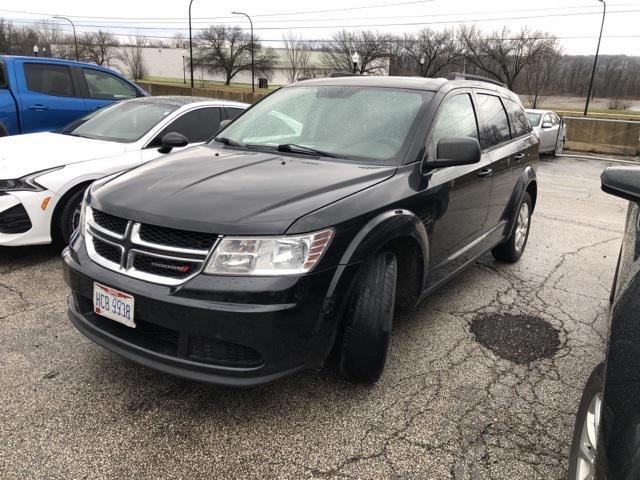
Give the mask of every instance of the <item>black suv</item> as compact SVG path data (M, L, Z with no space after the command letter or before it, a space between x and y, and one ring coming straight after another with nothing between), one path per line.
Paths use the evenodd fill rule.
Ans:
M81 224L64 255L66 280L70 287L69 316L76 328L93 341L136 362L189 379L232 385L250 385L268 382L303 369L321 367L332 354L342 375L357 381L375 382L383 371L395 309L409 309L488 250L499 260L516 262L525 250L537 190L534 166L538 159L538 143L517 96L500 85L484 80L375 77L351 77L303 81L278 90L250 108L207 145L194 147L94 184L85 194Z

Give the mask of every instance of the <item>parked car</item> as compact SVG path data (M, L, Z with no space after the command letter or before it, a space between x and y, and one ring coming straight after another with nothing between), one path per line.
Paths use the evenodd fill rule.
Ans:
M583 392L576 418L570 455L569 480L633 479L640 478L640 454L638 448L640 441L640 341L640 324L637 317L640 307L640 207L640 167L625 167L608 167L602 174L602 190L629 201L625 228L610 297L611 306L608 348L605 361L596 367L589 378Z
M92 113L74 122L58 132L47 132L13 136L0 139L0 246L17 246L55 242L65 247L72 232L77 226L82 197L88 185L95 180L138 165L189 145L196 145L212 138L219 129L221 120L233 118L246 108L246 104L202 98L201 97L145 97L121 102Z
M116 72L100 66L73 61L49 58L10 56L0 56L0 137L10 135L57 130L84 115L116 101L149 95L145 91Z
M559 153L563 150L566 137L566 126L562 120L555 112L546 110L540 110L526 109L527 116L534 130L540 139L540 153L547 153L554 154Z
M170 156L91 186L83 203L81 227L64 253L66 281L70 287L69 317L78 330L96 343L141 364L193 380L240 386L268 382L304 369L321 367L334 349L342 375L356 381L375 382L383 371L395 309L409 309L488 250L500 261L516 262L524 252L537 193L535 169L539 145L516 94L488 81L356 76L302 81L273 92L228 125L214 141Z

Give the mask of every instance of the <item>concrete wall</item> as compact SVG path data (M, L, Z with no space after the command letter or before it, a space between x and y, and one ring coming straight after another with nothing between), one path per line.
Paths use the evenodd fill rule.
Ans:
M138 81L137 84L151 94L155 96L163 95L199 96L250 103L253 103L266 95L268 93L259 92L253 93L250 91L233 91L219 90L212 88L191 88L187 86L157 84L144 81Z
M576 117L563 117L567 127L567 139L565 143L565 149L579 151L636 156L640 154L640 122Z

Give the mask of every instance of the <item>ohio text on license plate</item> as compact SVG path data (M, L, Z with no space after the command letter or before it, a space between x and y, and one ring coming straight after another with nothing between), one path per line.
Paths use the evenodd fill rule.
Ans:
M130 327L135 328L134 317L134 298L133 296L109 287L94 282L93 292L94 302L94 312L97 314L118 322Z

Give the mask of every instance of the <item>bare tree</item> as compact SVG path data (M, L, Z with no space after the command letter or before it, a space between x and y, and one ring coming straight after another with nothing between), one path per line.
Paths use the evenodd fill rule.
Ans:
M481 72L505 83L509 88L513 88L518 77L527 66L539 55L543 52L558 48L555 37L543 32L532 32L525 28L513 35L506 27L485 37L475 26L471 27L462 26L459 30L459 38L465 53L467 60Z
M198 62L204 64L211 73L222 73L225 77L225 84L229 85L231 81L239 72L251 70L251 36L243 31L238 27L229 27L225 25L213 25L198 35ZM258 38L254 36L254 62L256 73L266 75L270 73L275 63L277 56L274 50L270 48L263 48ZM194 62L197 57L194 53Z
M116 58L116 53L114 49L119 43L113 34L100 30L97 32L84 32L78 41L80 50L80 55L85 60L103 66L109 66L112 61Z
M461 57L462 50L459 43L455 40L455 32L449 29L437 32L427 28L422 30L415 35L411 34L405 34L403 44L403 48L411 63L413 68L420 76L427 77L435 77L441 74L442 71L455 64Z
M131 78L135 80L142 79L146 74L146 66L143 55L143 49L146 45L146 41L144 37L138 34L136 37L130 39L128 44L123 47L118 57L125 66Z
M311 53L309 43L301 38L302 37L290 32L290 33L283 35L284 48L285 66L289 83L293 83L303 76L306 76L309 70Z
M544 100L545 96L553 92L557 89L559 68L561 56L559 51L554 48L549 48L542 51L528 64L523 73L525 81L527 95L530 106L535 109Z
M326 50L323 54L323 62L329 70L352 72L353 64L352 56L357 52L359 57L358 70L359 74L384 74L388 68L389 56L389 50L391 38L389 34L369 31L353 32L343 30L334 34L331 41L326 45Z
M185 35L180 32L178 32L173 36L172 41L172 45L174 48L178 48L183 49L188 48L189 45Z

